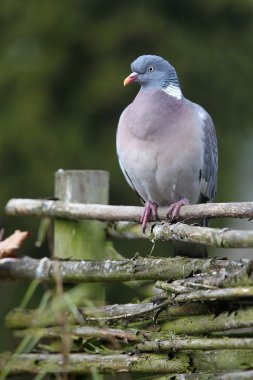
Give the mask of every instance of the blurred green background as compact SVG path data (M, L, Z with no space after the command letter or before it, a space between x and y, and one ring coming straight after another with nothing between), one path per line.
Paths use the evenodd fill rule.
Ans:
M176 67L184 95L195 102L201 104L211 115L216 126L219 146L219 173L217 201L253 201L253 112L252 108L253 82L253 0L216 0L208 1L194 0L108 1L68 0L1 0L0 7L0 172L1 181L0 204L2 212L1 225L7 234L17 228L33 230L33 237L22 247L22 254L32 254L38 258L47 253L47 246L39 250L34 247L38 221L30 218L9 218L4 215L4 205L11 197L51 197L54 191L53 173L60 168L67 169L103 169L111 172L110 204L139 204L139 200L126 183L120 171L115 151L115 135L119 116L138 90L136 85L123 88L123 80L130 72L130 63L141 54L158 54L169 60ZM1 322L6 311L19 302L24 287L11 284L1 284ZM229 221L218 222L223 225L239 228L252 228L253 224L246 221ZM231 257L251 255L250 251L230 250L221 252L217 250L213 253ZM139 247L138 242L122 246L122 252L132 256ZM143 254L147 254L152 246L146 245L144 250ZM1 343L6 348L6 341Z

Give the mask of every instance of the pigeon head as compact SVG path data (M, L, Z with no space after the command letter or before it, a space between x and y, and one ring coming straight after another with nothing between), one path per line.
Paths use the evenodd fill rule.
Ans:
M165 90L170 86L180 89L178 78L176 72L174 68L170 63L159 56L153 55L142 55L135 60L131 65L132 72L124 81L124 86L132 82L138 82L141 86L142 89L161 88Z

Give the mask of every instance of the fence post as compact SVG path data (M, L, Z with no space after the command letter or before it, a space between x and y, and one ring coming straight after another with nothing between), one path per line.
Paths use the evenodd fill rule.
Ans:
M54 230L54 256L60 259L84 260L100 260L104 259L105 251L105 229L104 223L97 221L73 221L61 219L56 219ZM89 203L108 204L109 190L109 173L105 171L87 170L64 170L60 169L55 174L55 196L62 201L77 203ZM96 286L92 285L85 285L85 292L84 296L93 301L102 301L104 298L104 286L97 284Z

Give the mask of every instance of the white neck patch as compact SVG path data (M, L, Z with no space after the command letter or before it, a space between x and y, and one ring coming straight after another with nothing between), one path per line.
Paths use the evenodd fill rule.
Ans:
M182 93L180 87L172 84L168 84L170 85L165 88L163 88L163 91L167 94L179 100L182 98Z

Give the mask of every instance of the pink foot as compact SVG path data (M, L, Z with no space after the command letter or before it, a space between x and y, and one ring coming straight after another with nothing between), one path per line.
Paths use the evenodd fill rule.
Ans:
M147 223L150 216L153 215L156 219L157 217L157 209L158 205L153 202L146 202L144 207L144 211L140 219L140 224L141 222L142 226L143 233L145 233Z
M181 206L185 205L189 205L189 202L185 197L177 202L171 204L168 210L167 216L170 217L172 216L172 220L177 219Z

